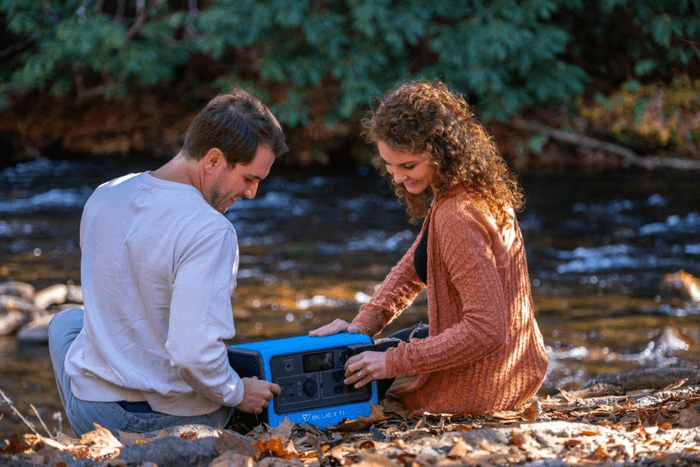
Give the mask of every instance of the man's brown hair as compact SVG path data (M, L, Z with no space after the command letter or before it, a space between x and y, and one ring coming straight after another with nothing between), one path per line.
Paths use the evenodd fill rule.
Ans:
M265 104L248 92L237 87L230 92L214 97L192 122L187 130L183 148L188 156L197 160L201 159L210 149L217 148L222 151L229 166L250 163L254 158L259 146L267 147L277 158L288 150L281 126Z

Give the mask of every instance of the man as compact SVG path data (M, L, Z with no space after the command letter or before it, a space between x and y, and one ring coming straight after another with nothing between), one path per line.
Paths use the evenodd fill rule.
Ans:
M259 182L266 177L275 158L287 150L281 126L265 105L247 92L239 89L216 97L196 116L187 131L183 148L173 159L155 171L128 175L99 186L85 205L80 227L81 269L84 309L71 309L56 315L49 328L50 351L61 399L76 437L94 429L94 422L113 431L144 432L183 424L226 425L235 410L259 414L280 389L277 385L253 378L240 378L230 367L224 340L235 336L231 302L238 265L237 233L223 214L237 199L255 197Z

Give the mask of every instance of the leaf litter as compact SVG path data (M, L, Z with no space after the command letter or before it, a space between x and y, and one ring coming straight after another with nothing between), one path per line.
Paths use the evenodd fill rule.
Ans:
M262 424L244 434L230 429L215 430L193 425L171 430L140 434L118 432L118 437L96 424L94 430L77 439L61 433L47 437L30 433L0 442L0 464L12 466L50 466L54 467L89 466L119 467L132 465L145 467L191 465L214 467L349 466L392 466L403 467L480 465L485 466L508 465L548 466L573 465L700 465L700 385L684 385L680 382L657 390L620 391L618 386L600 384L578 391L560 391L556 395L536 398L518 410L504 411L481 417L467 417L442 414L424 414L415 418L390 399L374 406L369 417L343 421L336 427L319 428L311 425L293 423L286 419L275 428Z

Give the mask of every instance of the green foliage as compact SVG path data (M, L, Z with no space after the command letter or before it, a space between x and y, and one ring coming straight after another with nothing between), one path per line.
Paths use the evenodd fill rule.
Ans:
M331 124L342 119L357 119L374 98L401 81L414 78L441 79L469 97L484 119L503 119L536 103L570 101L583 91L591 74L602 70L632 70L633 76L620 74L621 81L667 74L676 69L699 64L700 0L470 0L401 0L210 0L202 11L189 11L186 3L155 0L100 2L93 0L0 0L0 20L19 46L3 44L0 83L2 95L39 87L65 97L89 83L96 89L103 85L106 97L126 92L130 85L173 85L177 71L188 66L192 57L204 57L216 64L214 76L207 70L193 70L198 82L190 83L191 89L205 83L222 92L241 84L267 100L283 122L292 127L320 119ZM607 34L631 65L627 67L615 62L619 57L600 56L586 44L599 34ZM147 14L140 24L137 4L145 4ZM120 3L126 6L123 15L114 8Z
M151 5L147 13L147 20L134 40L126 40L129 28L135 20L116 21L111 15L95 11L96 1L78 0L29 2L20 0L0 0L0 12L4 17L8 31L27 44L8 59L0 71L0 83L10 92L49 86L50 92L57 95L66 95L74 85L77 76L89 79L93 75L97 75L105 86L105 95L123 93L130 83L146 84L166 83L172 78L175 67L187 64L189 44L180 44L176 47L169 44L174 30L182 25L182 14L168 11L167 4Z
M579 114L597 127L606 129L620 143L637 147L644 151L654 151L663 148L674 148L686 153L697 153L700 148L697 138L697 130L700 126L700 80L694 79L687 75L677 75L671 80L672 84L661 86L654 84L645 85L635 80L628 81L610 96L596 95L594 102L588 105L579 102Z
M251 0L219 0L197 20L200 50L220 57L228 49L255 44L262 53L260 78L279 83L292 83L287 97L299 106L315 106L318 93L310 92L325 79L337 90L330 117L350 118L377 96L399 81L411 78L441 78L478 102L484 118L503 118L535 102L566 100L583 89L587 76L580 68L564 62L560 57L571 38L568 33L551 22L552 15L560 8L562 1L540 0L485 2L440 2L372 0L350 0L324 3L314 7L308 1L292 2L277 0L264 4ZM292 119L294 123L306 123L309 117L303 112ZM288 105L285 101L276 109L287 115Z

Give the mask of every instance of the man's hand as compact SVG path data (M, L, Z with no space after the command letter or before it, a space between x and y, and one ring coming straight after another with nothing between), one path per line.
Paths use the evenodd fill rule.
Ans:
M366 351L352 357L345 363L345 377L344 384L349 385L354 384L354 388L359 388L369 383L373 380L388 378L386 363L386 352Z
M325 336L339 333L343 332L356 333L362 333L361 329L357 325L351 324L341 319L337 319L332 322L317 329L309 331L309 336Z
M235 408L241 411L248 413L253 413L257 414L262 413L263 409L267 407L268 403L275 395L279 395L281 391L280 387L276 384L266 381L257 379L257 377L251 378L242 378L244 385L244 393L243 400Z

